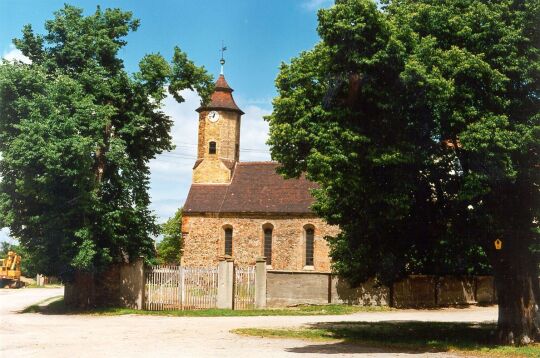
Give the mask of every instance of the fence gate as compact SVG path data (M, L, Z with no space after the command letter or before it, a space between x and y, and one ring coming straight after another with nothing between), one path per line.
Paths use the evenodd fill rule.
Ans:
M218 284L216 268L190 268L178 266L162 265L154 266L147 270L145 276L145 309L150 310L198 309L215 308L217 300L217 288Z
M158 266L154 266L146 272L145 279L145 308L149 310L169 310L181 308L181 266L176 266L160 265Z
M202 309L217 308L217 303L218 277L218 272L217 268L195 268L183 267L182 305L182 309Z
M234 309L240 310L243 309L253 309L255 305L255 267L250 267L246 268L235 268L234 287Z

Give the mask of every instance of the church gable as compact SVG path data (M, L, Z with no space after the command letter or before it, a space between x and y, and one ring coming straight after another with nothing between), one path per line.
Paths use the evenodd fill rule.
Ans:
M203 160L194 168L193 173L193 181L197 183L226 183L230 181L231 172L231 168L226 165L223 161L218 158L209 158L204 160Z

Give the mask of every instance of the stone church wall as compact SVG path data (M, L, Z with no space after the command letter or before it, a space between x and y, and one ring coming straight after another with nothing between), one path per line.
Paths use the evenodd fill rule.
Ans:
M290 270L326 272L330 272L330 261L327 243L323 238L328 235L333 236L340 232L337 227L328 225L321 219L314 216L270 216L218 217L185 215L183 219L184 243L183 263L187 266L207 266L216 265L219 257L225 254L224 227L233 227L233 258L236 264L240 266L254 265L257 257L263 256L263 226L273 225L272 258L271 270ZM314 266L310 267L305 267L305 225L311 225L315 229L314 252Z
M201 162L199 166L193 170L193 183L230 183L231 171L217 158L207 158Z

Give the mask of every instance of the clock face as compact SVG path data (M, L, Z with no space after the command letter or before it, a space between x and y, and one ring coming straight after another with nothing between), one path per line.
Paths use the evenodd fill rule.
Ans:
M212 122L217 122L219 120L219 116L218 112L215 111L211 111L208 115L208 119Z

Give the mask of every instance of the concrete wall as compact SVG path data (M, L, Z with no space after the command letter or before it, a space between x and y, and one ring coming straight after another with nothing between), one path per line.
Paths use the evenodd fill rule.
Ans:
M95 291L95 283L94 274L77 272L72 282L66 282L64 290L64 300L65 304L72 307L83 308L93 307L96 306Z
M233 258L236 265L243 267L255 265L256 258L264 255L263 244L263 226L269 224L273 226L272 259L271 270L282 270L330 272L330 261L327 242L323 239L326 235L335 236L338 232L338 228L327 224L323 220L312 215L308 216L290 216L282 215L267 216L221 217L215 217L200 215L188 215L184 214L182 230L188 234L184 236L184 250L183 261L186 266L216 266L220 256L224 256L224 232L223 227L227 225L233 228ZM314 256L314 267L304 267L305 259L305 244L304 229L305 225L312 225L315 229Z
M136 309L142 309L144 302L145 283L144 276L144 264L142 258L133 263L120 266L120 278L119 303L120 307L126 307Z
M105 306L122 307L142 309L144 300L144 267L142 259L138 259L134 263L113 265L105 272L97 274L80 272L76 273L73 281L65 284L64 299L66 305L83 308Z
M394 284L392 305L399 308L412 307L427 307L459 305L476 304L495 304L497 300L493 283L493 278L489 276L463 277L459 276L442 276L440 277L421 275L410 276L403 280Z
M291 306L299 304L327 304L331 299L331 293L329 289L329 280L331 283L331 275L327 273L305 272L307 273L287 271L267 271L267 307L278 307Z
M393 285L392 290L387 287L378 285L372 280L366 282L358 287L353 288L344 280L328 273L283 271L269 270L267 274L267 284L266 297L268 307L277 307L292 306L302 304L319 304L338 303L369 306L391 306L399 308L431 307L472 304L496 304L492 278L487 276L471 277L442 277L418 275L409 277Z
M359 305L388 305L389 301L389 290L385 287L377 287L373 281L369 281L357 288L351 288L349 284L344 280L329 273L314 272L280 271L272 270L267 271L267 307L277 307L292 306L302 304L318 304L339 303Z
M370 306L387 306L390 302L390 291L388 287L376 285L374 280L370 280L356 288L351 288L347 281L337 276L332 276L331 297L331 303L342 303L351 305Z
M494 284L494 280L492 276L477 276L476 279L475 291L476 301L480 304L491 304L497 302L496 292Z
M432 276L411 276L403 280L395 283L393 287L393 302L392 306L400 308L405 307L432 307L436 306L436 278Z
M446 276L439 278L437 286L437 305L445 306L449 305L472 304L476 303L475 294L475 277L460 277Z

